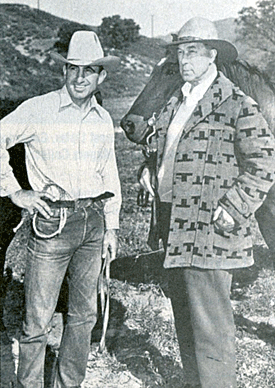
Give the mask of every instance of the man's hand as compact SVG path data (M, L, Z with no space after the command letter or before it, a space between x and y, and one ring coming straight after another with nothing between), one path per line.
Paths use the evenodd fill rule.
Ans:
M32 216L37 210L44 218L49 219L52 214L52 212L49 206L46 202L41 199L43 197L49 198L50 200L55 201L55 197L48 193L35 191L31 190L23 190L23 189L14 193L9 196L12 202L17 206L28 210Z
M148 167L144 167L143 172L142 170L141 176L139 182L143 189L147 192L153 197L155 196L153 188L151 184L151 176L150 171Z
M152 201L152 199L155 195L154 190L151 184L151 176L150 171L148 167L144 167L141 174L139 181L141 188L138 193L138 197L137 201L139 206L141 206L146 207L148 203Z
M118 246L118 241L116 231L115 229L108 229L110 230L106 230L104 236L103 241L103 245L102 258L106 259L107 255L108 250L110 253L110 261L112 261L116 259L116 254Z
M235 225L235 222L231 215L222 207L220 206L218 206L214 213L213 220L217 228L229 232L233 230Z
M151 176L150 171L148 167L144 167L144 168L141 173L139 181L141 187L138 193L137 199L137 203L139 206L146 207L152 200L155 195L154 190L151 184Z

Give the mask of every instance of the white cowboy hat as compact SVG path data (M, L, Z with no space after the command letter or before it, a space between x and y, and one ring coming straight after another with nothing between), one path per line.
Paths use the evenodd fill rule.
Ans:
M105 56L101 45L97 35L92 31L76 31L72 36L69 45L67 54L67 58L65 58L57 52L51 52L50 54L53 59L64 63L68 63L79 66L88 66L86 65L103 66L107 70L111 70L116 68L120 62L120 58L115 56Z
M168 45L171 46L186 43L197 42L201 42L208 45L212 48L216 49L218 54L218 61L223 63L228 62L233 62L237 58L238 54L236 47L231 43L227 41L219 39L217 31L214 23L204 18L194 17L185 23L181 29L179 30L178 35L174 35L174 41Z

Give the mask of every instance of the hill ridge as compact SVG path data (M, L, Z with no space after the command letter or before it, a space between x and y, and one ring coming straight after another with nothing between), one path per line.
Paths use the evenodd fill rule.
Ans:
M80 28L87 28L96 30L98 27L80 23L56 16L44 11L19 4L0 4L0 21L1 25L0 38L0 64L1 68L0 81L0 99L6 99L13 100L24 99L53 90L61 86L63 81L62 68L51 60L49 54L58 38L58 31L63 24L71 24ZM104 98L132 97L137 95L146 83L153 67L165 54L164 39L141 36L138 42L132 43L125 50L105 50L107 54L110 51L121 58L121 66L115 74L108 74L107 79L101 87ZM238 40L235 31L233 18L228 18L215 22L218 29L223 39L227 39L236 45L243 58L255 65L259 64L247 59L253 58L252 54L242 42ZM260 62L259 54L256 58Z

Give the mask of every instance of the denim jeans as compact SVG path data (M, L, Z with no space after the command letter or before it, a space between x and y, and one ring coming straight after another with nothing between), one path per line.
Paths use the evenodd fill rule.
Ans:
M69 293L68 314L62 338L56 369L55 388L79 387L84 378L87 364L92 330L97 320L97 286L101 265L102 244L104 231L103 208L101 202L95 202L91 207L75 210L67 210L67 221L63 230L60 235L49 239L40 238L33 233L29 241L28 248L29 254L25 274L25 305L26 309L20 343L18 378L19 387L30 388L43 388L45 353L50 324L57 303L60 290L66 271L68 276ZM37 229L45 234L50 234L58 228L60 210L56 209L53 216L48 220L41 217L37 217Z

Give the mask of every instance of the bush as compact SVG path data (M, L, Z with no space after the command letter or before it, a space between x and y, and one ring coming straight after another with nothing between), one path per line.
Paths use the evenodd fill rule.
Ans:
M139 34L140 26L135 23L132 19L122 19L119 15L115 15L111 17L106 17L102 19L102 23L99 27L99 36L104 46L110 48L121 49L129 45L129 43L137 41L139 38Z

